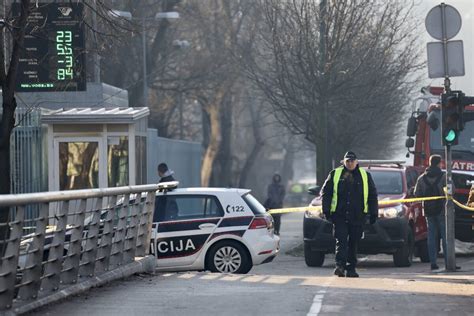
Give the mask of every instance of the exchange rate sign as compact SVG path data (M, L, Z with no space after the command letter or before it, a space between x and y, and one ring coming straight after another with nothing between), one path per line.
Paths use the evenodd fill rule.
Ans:
M38 7L33 4L26 29L24 47L20 54L19 71L17 78L16 91L22 92L55 91L84 91L86 87L85 56L85 46L83 14L83 3L70 2L64 3L40 3ZM20 10L20 3L13 3L13 12L14 16L19 16Z

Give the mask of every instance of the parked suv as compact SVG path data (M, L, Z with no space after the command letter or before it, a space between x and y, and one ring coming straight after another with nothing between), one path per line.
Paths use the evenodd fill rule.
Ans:
M365 224L364 232L358 248L358 253L365 254L377 254L381 253L392 254L395 266L406 267L411 265L413 256L419 256L422 262L429 262L427 246L427 231L426 222L422 212L421 202L403 203L396 203L379 205L379 220L373 225ZM421 170L416 167L404 166L402 162L376 161L369 161L359 160L359 165L370 172L377 188L379 202L409 198L413 197L413 190ZM322 211L306 211L303 223L305 261L308 266L323 266L325 254L335 252L335 240L333 236L333 225L322 216ZM322 202L321 197L317 196L311 202L310 206L320 206ZM319 186L308 190L310 194L319 195Z

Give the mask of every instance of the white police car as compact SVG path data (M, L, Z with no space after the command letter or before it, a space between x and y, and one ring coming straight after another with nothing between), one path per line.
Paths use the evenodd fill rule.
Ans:
M157 267L158 271L208 270L213 272L236 273L246 273L255 265L271 262L279 252L279 237L274 234L272 217L266 213L265 208L250 194L250 190L242 189L207 188L185 188L157 192L152 229L151 248L151 253L157 257Z

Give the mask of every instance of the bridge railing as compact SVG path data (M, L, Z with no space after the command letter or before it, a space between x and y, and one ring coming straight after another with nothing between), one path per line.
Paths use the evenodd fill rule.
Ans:
M0 255L0 311L4 311L36 300L75 284L115 269L149 253L149 245L156 190L159 185L142 185L124 187L54 192L7 195L0 195L0 212L9 212L9 222L0 224L8 235L0 240L4 250ZM39 215L35 218L25 218L25 209L31 205L38 205Z

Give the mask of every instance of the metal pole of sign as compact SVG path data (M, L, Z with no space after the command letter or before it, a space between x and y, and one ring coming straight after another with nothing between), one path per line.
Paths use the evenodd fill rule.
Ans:
M443 249L446 265L446 271L456 271L455 256L455 222L454 205L452 200L448 198L446 201L446 210L445 214L446 222L446 249ZM448 54L447 43L448 41L446 33L446 6L443 2L441 5L442 35L442 39L444 54L444 59L445 79L444 83L445 89L445 93L450 94L450 85L448 61ZM445 154L446 168L446 178L447 196L451 197L453 193L452 176L452 163L451 146L446 144Z

